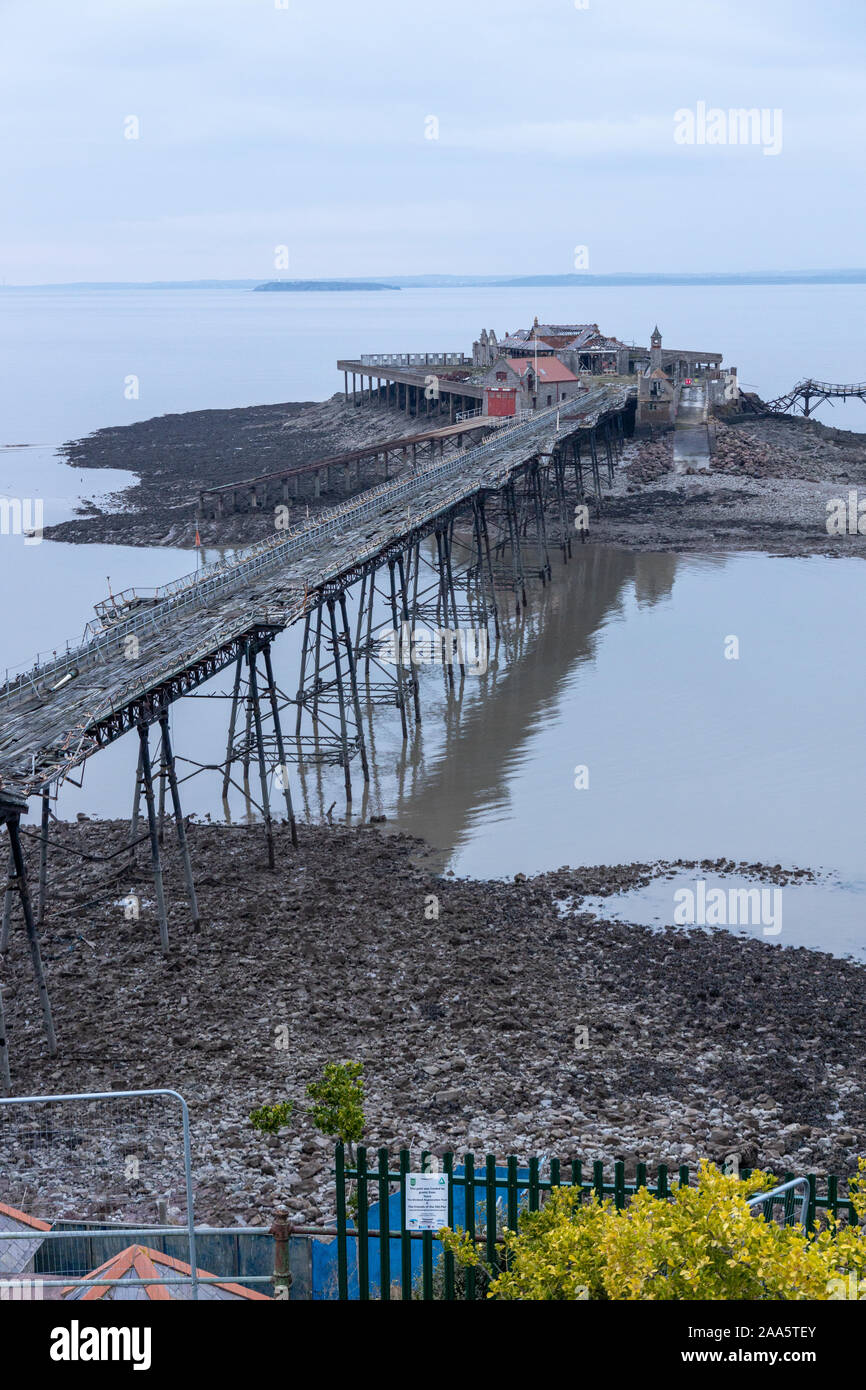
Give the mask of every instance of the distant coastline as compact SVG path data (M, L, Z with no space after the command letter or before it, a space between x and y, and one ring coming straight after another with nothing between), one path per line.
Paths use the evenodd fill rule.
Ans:
M308 281L299 280L295 281L272 281L256 285L254 290L268 292L353 291L373 291L400 290L400 285L361 280L355 281Z
M0 285L0 289L12 291L24 289L62 290L233 289L306 292L317 291L349 291L454 288L616 287L665 286L706 286L841 285L866 284L866 268L730 272L719 271L674 273L620 272L605 274L576 273L520 276L446 275L389 276L385 281L363 276L348 280L326 279L263 282L249 279L219 279L137 282L64 282L17 285Z
M528 276L499 281L496 287L503 288L592 285L597 287L610 286L746 286L856 284L866 283L866 270L854 269L835 271L750 272L726 272L653 274L627 273L607 275L580 274Z

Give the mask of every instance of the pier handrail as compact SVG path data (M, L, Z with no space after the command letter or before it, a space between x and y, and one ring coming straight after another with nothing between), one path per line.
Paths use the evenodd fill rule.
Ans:
M312 544L384 509L386 501L396 503L420 493L430 484L453 475L487 455L497 455L501 448L533 432L557 415L583 429L594 396L601 402L611 398L611 388L603 385L571 402L548 407L506 429L498 430L485 441L453 456L449 460L418 471L408 480L382 484L318 515L311 525L286 531L242 549L231 557L184 575L155 591L156 601L108 624L88 623L82 641L48 662L34 665L0 687L0 708L33 692L39 698L52 690L50 682L79 671L81 665L91 665L125 636L164 630L166 622L189 607L199 605L221 593L228 594L253 577L272 571L300 554ZM243 626L254 626L256 610L253 605L244 619L234 618L223 628L210 632L206 642L209 651ZM287 591L289 622L304 612L296 608L300 587ZM458 490L443 502L437 499L433 516L462 495ZM139 673L123 690L140 689L146 673ZM410 518L409 527L426 524L431 516L424 514ZM353 561L358 564L379 551L379 543ZM326 583L331 575L321 571L314 577L314 584ZM108 700L112 708L120 703L118 690ZM496 476L506 472L514 465L507 460ZM95 712L90 711L86 722L91 723ZM617 394L627 395L627 387Z
M793 390L799 390L809 387L821 392L834 393L866 393L866 382L860 383L832 383L824 382L811 378L806 378L797 383Z
M852 397L866 398L866 382L856 383L834 383L819 381L812 378L805 378L800 380L786 392L766 403L766 408L772 412L786 411L799 399L815 395L828 399L846 399Z

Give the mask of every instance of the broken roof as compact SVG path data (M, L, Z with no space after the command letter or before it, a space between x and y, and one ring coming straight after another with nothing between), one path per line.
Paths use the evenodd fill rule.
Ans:
M581 346L591 338L598 335L600 331L598 325L594 324L548 324L535 326L536 336L557 351L568 349L575 349ZM514 336L515 340L529 340L531 330L520 330Z
M628 346L614 337L609 337L597 332L580 345L583 350L594 351L604 350L613 351Z
M518 350L522 353L534 353L537 347L539 352L546 354L553 351L553 346L540 337L536 338L524 337L520 334L516 334L499 341L498 348L511 351Z

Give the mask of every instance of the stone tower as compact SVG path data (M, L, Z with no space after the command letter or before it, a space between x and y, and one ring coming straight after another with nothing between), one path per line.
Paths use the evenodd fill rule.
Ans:
M662 369L662 336L656 324L651 337L650 370Z

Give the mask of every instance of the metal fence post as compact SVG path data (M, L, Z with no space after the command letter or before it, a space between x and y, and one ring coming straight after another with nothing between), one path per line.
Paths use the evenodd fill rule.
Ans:
M486 1158L485 1189L486 1254L488 1266L492 1269L497 1267L496 1252L496 1165L495 1156L487 1154Z
M365 1146L359 1145L357 1152L357 1229L359 1298L363 1301L369 1301L370 1295L369 1266L368 1182L367 1151Z
M162 1093L172 1095L180 1101L182 1109L183 1139L188 1233L191 1276L191 1295L193 1300L198 1300L198 1274L196 1258L195 1218L194 1214L189 1114L186 1100L175 1091L168 1090Z
M513 1231L517 1229L519 1204L518 1188L517 1159L515 1155L508 1155L507 1160L507 1223L508 1229Z
M626 1203L625 1163L621 1160L616 1160L614 1166L614 1196L615 1206L617 1210L625 1209Z
M454 1154L448 1150L443 1157L443 1168L447 1178L448 1192L447 1225L452 1230L454 1225ZM455 1301L455 1263L453 1254L446 1252L444 1256L444 1298L448 1301Z
M432 1301L433 1295L432 1231L424 1230L422 1234L422 1297L424 1301ZM430 1171L429 1162L430 1155L428 1150L423 1150L421 1154L421 1172L426 1173Z
M810 1231L814 1230L816 1210L817 1184L816 1177L813 1173L808 1175L809 1193L808 1209L806 1219L806 1228Z
M532 1212L539 1210L539 1161L538 1157L531 1157L529 1161L528 1209Z
M348 1271L346 1221L347 1217L346 1205L345 1172L345 1153L344 1146L342 1142L336 1145L335 1160L337 1222L337 1245L338 1299L348 1300Z
M670 1195L667 1182L668 1176L668 1167L664 1164L659 1164L657 1170L657 1175L656 1196L661 1199L666 1199Z
M390 1217L389 1156L387 1147L380 1147L378 1151L378 1192L380 1237L379 1242L380 1270L380 1298L384 1301L390 1301L391 1294L390 1281Z
M289 1259L289 1241L291 1228L288 1219L288 1213L284 1210L278 1210L270 1230L275 1242L274 1253L274 1296L276 1300L285 1301L289 1300L292 1281Z
M406 1191L410 1160L409 1150L404 1148L399 1153L400 1199L401 1264L401 1296L404 1301L411 1301L412 1291L411 1264L411 1240L406 1225Z
M466 1230L474 1245L476 1234L476 1199L474 1155L469 1153L464 1156L465 1186L465 1209L464 1213ZM475 1299L476 1279L476 1271L471 1268L466 1271L465 1297L467 1301Z
M827 1185L827 1207L833 1216L834 1220L838 1219L838 1179L836 1175L832 1175L828 1178Z
M596 1159L593 1163L593 1186L597 1197L600 1203L604 1200L604 1184L603 1161Z

